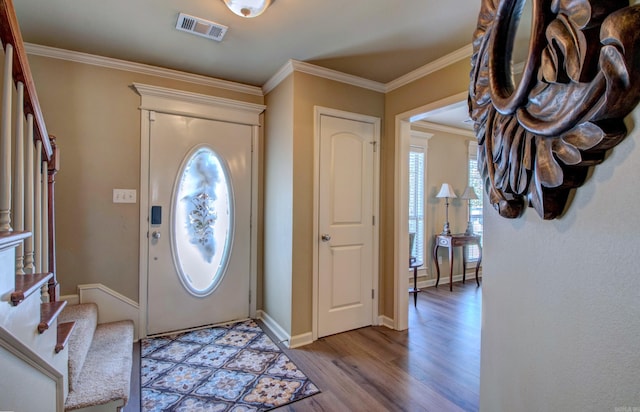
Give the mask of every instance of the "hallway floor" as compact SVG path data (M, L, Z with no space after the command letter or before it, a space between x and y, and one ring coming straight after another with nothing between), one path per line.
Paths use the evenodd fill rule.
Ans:
M365 411L369 412L388 411L477 411L479 407L480 335L482 297L481 288L472 280L464 284L459 282L454 284L453 292L449 292L448 285L423 289L414 308L412 298L409 307L409 330L400 332L382 326L368 327L319 339L312 344L293 350L283 348L288 355L323 392L277 409L278 412L293 411ZM139 343L134 346L134 367L130 401L123 411L139 412Z
M438 288L425 288L418 296L417 308L413 304L410 298L408 331L397 332L382 326L364 328L323 338L302 348L286 351L292 359L323 392L276 410L281 411L477 411L479 407L480 336L482 288L476 286L475 281L454 284L452 293L446 284Z

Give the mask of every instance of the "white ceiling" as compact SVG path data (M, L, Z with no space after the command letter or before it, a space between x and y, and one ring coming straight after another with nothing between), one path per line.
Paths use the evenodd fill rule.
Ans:
M399 0L276 0L264 14L253 19L244 19L230 12L220 0L13 0L23 37L26 42L163 67L257 86L261 86L291 58L383 83L387 83L470 43L480 5L480 0ZM230 27L222 43L175 30L175 25L180 11Z
M461 129L462 131L473 132L473 124L469 115L467 101L464 100L459 102L448 105L438 109L433 110L415 117L414 121L418 121L424 127L430 127L430 125L439 125L454 129Z

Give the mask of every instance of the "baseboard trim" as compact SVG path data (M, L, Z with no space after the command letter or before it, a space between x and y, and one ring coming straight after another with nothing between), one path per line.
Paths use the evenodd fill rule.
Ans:
M289 348L291 337L285 330L285 329L281 327L277 321L270 316L263 310L257 310L256 314L257 318L261 320L266 328L273 334L278 342L284 344L288 348Z
M266 328L275 336L278 342L286 346L287 348L292 349L309 344L313 342L313 336L311 332L301 334L294 336L289 335L282 326L279 325L278 322L262 310L258 310L256 313L257 318L261 320Z
M65 301L70 305L74 305L79 304L80 300L79 295L75 294L71 294L73 295L63 295L59 296L59 300L61 300Z
M102 284L87 284L78 286L79 303L96 303L98 306L98 322L102 323L126 320L132 320L134 323L134 339L136 342L139 338L139 329L140 309L138 303L123 295L109 288Z
M393 319L383 315L378 316L378 324L386 327L391 329L395 329L395 323Z
M309 332L294 336L291 337L290 342L289 348L292 349L307 345L313 343L313 337L312 332Z
M427 279L425 280L420 280L416 283L418 288L422 288L435 287L436 279ZM440 281L438 286L443 285L449 285L449 276L441 276ZM475 272L469 272L466 276L466 281L470 281L475 282ZM453 276L453 282L458 282L462 281L462 274L458 274ZM413 287L413 277L410 277L409 284L410 287ZM480 270L479 274L479 278L482 279L482 271Z

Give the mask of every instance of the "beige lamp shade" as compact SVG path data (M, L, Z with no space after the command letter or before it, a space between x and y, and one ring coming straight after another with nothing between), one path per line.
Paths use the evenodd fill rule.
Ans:
M436 196L438 198L457 198L456 194L448 183L443 183L440 190Z
M473 187L469 186L465 188L465 190L461 196L461 199L478 199L478 198Z
M448 183L443 183L440 190L436 196L438 198L445 198L446 200L445 204L446 218L442 233L444 235L451 235L450 227L448 219L449 198L455 198L457 197L455 193L451 187Z

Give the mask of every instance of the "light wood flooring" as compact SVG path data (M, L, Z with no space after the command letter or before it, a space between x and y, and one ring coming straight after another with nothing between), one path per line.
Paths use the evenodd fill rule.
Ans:
M296 349L283 349L319 388L323 392L275 410L279 412L296 411L325 411L329 412L358 411L376 412L381 411L477 411L479 402L481 290L472 279L464 284L459 282L454 284L453 292L449 292L448 285L424 289L419 295L415 309L411 298L409 309L409 330L400 332L380 326L364 328L320 339L312 344ZM139 345L134 348L134 367L130 401L123 411L134 412L139 411Z
M399 332L381 326L364 328L320 339L310 345L297 349L285 351L290 357L323 392L277 409L278 412L297 411L477 411L479 402L481 287L476 286L475 281L454 284L453 292L449 292L448 285L424 289L419 295L416 309L410 299L408 331Z

